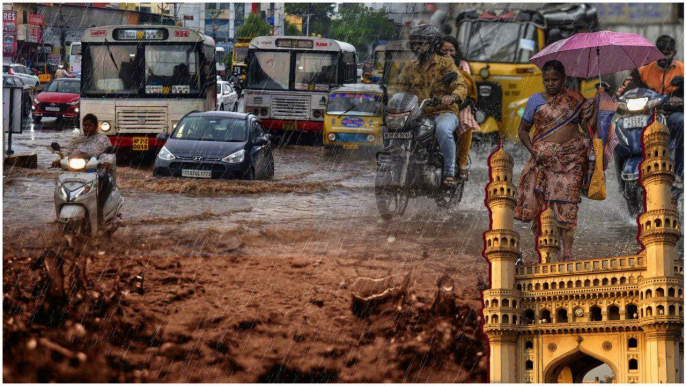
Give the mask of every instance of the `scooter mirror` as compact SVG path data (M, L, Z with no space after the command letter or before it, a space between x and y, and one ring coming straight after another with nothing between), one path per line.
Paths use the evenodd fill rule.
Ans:
M60 150L60 146L59 143L56 142L52 142L51 144L51 148L56 151L59 151Z

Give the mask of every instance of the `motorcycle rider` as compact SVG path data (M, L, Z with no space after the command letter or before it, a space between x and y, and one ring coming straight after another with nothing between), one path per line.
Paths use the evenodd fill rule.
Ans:
M671 80L678 76L684 77L684 63L676 60L676 40L670 36L662 35L656 41L655 45L665 58L649 64L633 71L617 91L617 97L623 94L628 90L639 87L651 89L663 95L671 95L665 103L665 107L681 107L682 111L673 112L668 116L667 123L670 132L671 140L675 147L675 175L677 179L677 184L683 184L683 139L684 133L683 90L671 85Z
M115 161L115 156L112 154L106 154L105 150L112 145L106 135L98 132L98 118L93 114L88 114L83 117L82 126L83 136L79 136L73 139L66 147L66 154L70 154L70 157L80 157L88 159L94 157L101 161L100 164L106 172L99 174L99 180L98 203L100 220L102 220L102 211L105 200L110 195L113 186L110 177L110 172ZM53 161L52 167L60 167L60 159Z
M420 101L432 97L432 90L436 97L440 97L441 102L439 106L426 108L424 112L432 117L436 126L436 136L444 159L443 176L443 185L448 186L455 186L455 172L456 146L453 134L459 123L457 116L460 104L467 96L467 86L453 61L437 54L442 40L440 32L435 27L428 25L422 25L412 30L410 34L410 47L417 58L405 65L393 87L406 92L411 92L417 96ZM440 84L442 76L451 72L457 73L457 79L448 86Z

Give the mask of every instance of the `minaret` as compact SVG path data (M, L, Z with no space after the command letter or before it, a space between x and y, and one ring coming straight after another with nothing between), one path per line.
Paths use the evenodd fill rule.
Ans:
M516 355L517 345L518 323L521 319L521 308L514 307L514 301L521 304L521 292L515 290L515 262L520 257L519 244L519 234L514 231L514 215L516 187L512 182L513 159L504 149L500 149L489 156L490 182L487 186L486 202L490 210L491 220L491 229L484 234L485 238L484 255L491 265L490 289L483 291L485 324L484 331L488 336L490 345L489 372L489 381L495 383L517 383Z
M681 383L684 375L677 372L680 367L680 342L683 324L683 317L678 311L683 302L675 295L683 290L683 277L677 276L674 271L674 263L677 258L676 244L680 236L680 225L671 194L671 186L674 179L674 163L668 155L669 132L665 126L656 121L643 132L644 159L641 165L641 181L645 194L645 212L639 216L639 238L644 247L646 271L638 285L640 296L640 310L641 326L646 335L646 357L643 362L645 374L644 383Z
M557 219L555 213L551 208L547 208L540 216L539 220L540 229L540 233L537 237L537 247L541 263L550 263L557 262L558 260L560 249L560 240Z

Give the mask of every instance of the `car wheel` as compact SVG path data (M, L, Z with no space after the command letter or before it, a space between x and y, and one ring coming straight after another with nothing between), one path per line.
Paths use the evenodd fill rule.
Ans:
M254 167L250 167L243 175L243 179L246 180L251 180L249 181L255 180L255 172Z
M224 111L224 106L225 105L221 104L219 109L220 111Z
M38 116L34 116L33 118L33 122L36 123L40 123L42 118L43 117Z

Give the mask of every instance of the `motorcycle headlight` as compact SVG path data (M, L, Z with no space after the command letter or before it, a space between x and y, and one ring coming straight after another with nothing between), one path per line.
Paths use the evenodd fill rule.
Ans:
M160 150L158 154L158 158L159 158L166 161L170 161L176 158L166 147L167 146L163 146Z
M245 150L241 149L223 158L222 159L223 162L228 163L239 163L244 161L245 155Z
M103 121L100 126L101 130L105 132L109 131L111 128L111 126L109 122L105 121Z
M628 111L640 111L642 110L646 107L648 100L647 96L642 98L640 98L628 99L626 103Z
M70 168L73 169L78 170L83 169L86 165L86 160L82 158L70 158L68 162Z
M391 116L393 115L388 115L386 119L386 124L389 129L393 130L397 130L403 128L408 118L408 114L401 114L403 115L399 115Z

